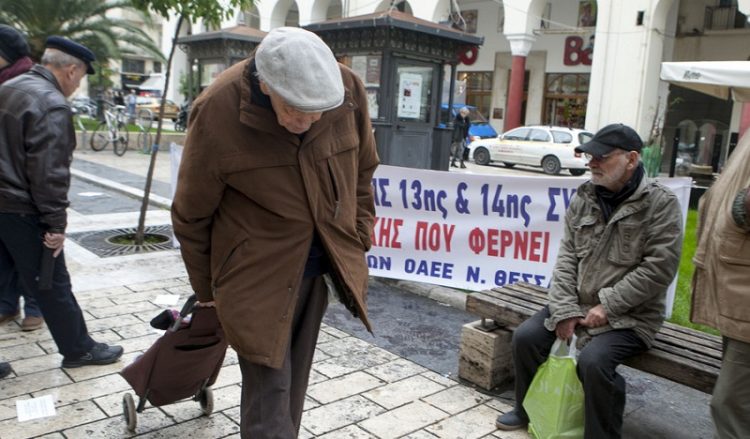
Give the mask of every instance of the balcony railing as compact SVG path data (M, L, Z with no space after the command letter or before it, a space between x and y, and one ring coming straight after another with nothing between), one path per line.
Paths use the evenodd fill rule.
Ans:
M750 28L747 20L747 16L739 12L736 5L729 6L707 6L704 21L704 30L722 30L735 29Z

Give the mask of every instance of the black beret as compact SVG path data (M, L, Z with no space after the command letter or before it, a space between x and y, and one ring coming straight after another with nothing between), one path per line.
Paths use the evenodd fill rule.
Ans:
M93 52L85 46L59 36L51 36L46 39L45 47L59 50L79 59L85 63L87 67L87 74L94 74L95 72L92 64L95 60L95 56Z
M0 56L11 64L15 63L19 59L29 55L30 51L28 44L22 34L14 28L7 25L0 24Z

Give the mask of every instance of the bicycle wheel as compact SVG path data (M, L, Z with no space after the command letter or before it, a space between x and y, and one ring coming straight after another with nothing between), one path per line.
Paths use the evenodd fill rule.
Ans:
M151 154L151 136L150 132L145 131L141 131L137 137L137 145L138 150L145 154Z
M110 141L110 134L106 122L101 122L92 134L89 143L92 150L97 151L102 151L107 146Z
M117 127L117 139L113 142L114 152L116 155L121 156L125 153L128 147L129 135L126 124L122 122L118 122Z

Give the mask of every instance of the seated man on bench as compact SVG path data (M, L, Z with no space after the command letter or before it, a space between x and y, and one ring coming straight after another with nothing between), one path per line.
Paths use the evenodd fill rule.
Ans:
M565 216L565 230L550 287L548 306L519 326L514 333L512 343L515 372L515 409L497 418L496 426L504 431L525 428L529 421L521 404L538 367L545 361L556 338L570 339L577 327L588 342L580 352L577 369L585 392L585 439L620 438L625 400L625 380L615 370L625 359L648 349L665 318L666 292L678 268L682 243L681 214L676 196L667 188L647 178L640 160L642 141L633 128L620 124L612 124L603 128L588 142L576 148L576 152L587 154L592 180L580 186Z

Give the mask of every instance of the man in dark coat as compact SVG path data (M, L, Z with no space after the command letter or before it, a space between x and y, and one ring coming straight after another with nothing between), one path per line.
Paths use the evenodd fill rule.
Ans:
M456 168L456 157L460 160L460 168L466 168L464 161L464 151L466 147L466 140L468 137L469 129L471 124L469 118L468 118L470 111L467 107L462 107L456 116L453 127L451 149L451 166Z
M55 342L63 357L62 366L68 368L112 363L118 360L124 350L120 347L95 342L88 333L81 310L74 297L64 257L63 248L67 223L68 191L70 184L70 165L76 144L70 107L66 99L77 89L84 75L95 73L91 65L94 60L94 54L84 46L63 38L48 37L40 65L0 86L0 161L0 285L8 283L7 275L17 272L24 290L36 298ZM42 273L40 261L51 263L51 273ZM42 282L47 274L51 275L51 287Z

